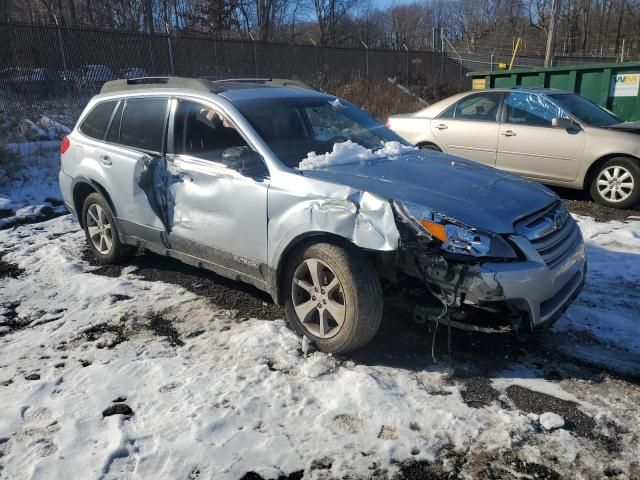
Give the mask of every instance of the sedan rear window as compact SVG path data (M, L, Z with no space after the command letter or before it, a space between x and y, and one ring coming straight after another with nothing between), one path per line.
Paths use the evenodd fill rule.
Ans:
M100 103L94 107L82 124L80 130L83 134L92 138L101 140L103 139L113 111L117 102L115 101L106 102Z

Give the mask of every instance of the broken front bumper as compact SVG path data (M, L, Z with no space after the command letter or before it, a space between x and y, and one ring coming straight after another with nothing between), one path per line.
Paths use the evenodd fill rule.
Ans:
M526 316L528 326L532 329L553 324L568 307L581 291L586 275L587 263L585 247L581 237L561 262L549 267L535 248L525 237L515 236L510 238L515 243L524 256L523 260L515 262L488 262L470 266L453 265L439 266L430 269L428 277L429 282L438 286L441 292L452 308L468 305L483 308L494 308L499 305L503 305Z

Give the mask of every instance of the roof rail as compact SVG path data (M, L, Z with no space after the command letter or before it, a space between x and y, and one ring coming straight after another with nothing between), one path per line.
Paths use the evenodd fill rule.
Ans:
M121 79L105 82L101 89L100 93L106 93L148 88L181 88L199 91L210 92L213 87L212 83L208 80L195 78L167 76L156 76L154 77L144 77L128 79Z
M219 83L223 83L227 82L234 83L238 83L259 84L267 86L271 86L294 87L315 90L307 84L297 80L286 79L280 78L234 78L232 79L228 79L214 80L214 82Z
M233 83L238 84L290 87L295 87L313 90L311 87L299 81L285 79L263 78L248 78L232 79L210 80L202 78L198 78L167 76L153 76L128 79L121 79L105 82L102 87L100 93L107 93L140 89L153 88L179 88L205 92L211 92L216 90L216 84L229 84Z

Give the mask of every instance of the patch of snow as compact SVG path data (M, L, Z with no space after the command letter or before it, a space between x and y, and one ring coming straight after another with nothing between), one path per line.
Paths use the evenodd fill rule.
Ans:
M584 331L610 345L626 349L637 354L640 353L640 296L637 289L640 284L640 221L618 222L597 222L590 217L576 216L586 244L589 264L585 286L581 294L554 328L558 332ZM606 362L607 352L604 348L601 355ZM573 355L582 354L576 350ZM631 363L636 363L634 359L630 358Z
M60 213L65 212L65 207L59 204L62 198L58 182L58 173L60 169L60 141L45 141L41 142L17 143L7 144L4 148L18 157L19 167L17 171L7 172L0 166L0 175L4 176L0 181L0 208L11 210L10 214L0 219L0 229L10 226L26 218L41 214L45 208Z
M563 427L565 423L564 419L559 415L553 412L546 412L541 414L539 418L539 422L544 429L549 431L557 429Z
M300 162L299 167L302 170L318 169L330 166L341 165L356 163L365 163L377 159L394 159L405 153L416 151L416 148L407 146L395 141L388 142L381 148L374 151L350 140L343 142L334 144L331 152L319 155L314 152L309 152L306 158Z

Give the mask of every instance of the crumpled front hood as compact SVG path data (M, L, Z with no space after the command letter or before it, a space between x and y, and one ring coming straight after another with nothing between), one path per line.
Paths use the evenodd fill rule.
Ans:
M513 233L515 221L545 207L558 200L557 196L544 186L478 163L436 152L415 151L392 159L375 160L366 164L358 163L331 166L302 172L306 176L349 186L394 200L412 202L458 219L468 225L495 233Z

